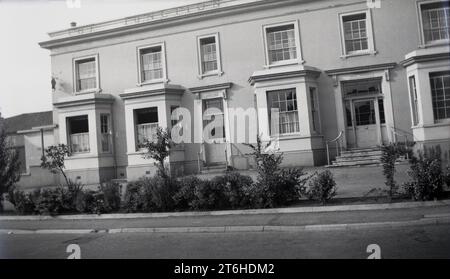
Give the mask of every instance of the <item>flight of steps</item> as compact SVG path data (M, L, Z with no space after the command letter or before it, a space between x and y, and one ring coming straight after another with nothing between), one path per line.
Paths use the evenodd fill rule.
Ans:
M227 169L227 167L226 163L215 163L217 164L213 164L205 165L201 171L202 174L206 174L221 173L225 172Z
M382 153L379 147L373 147L369 148L363 148L351 149L344 151L342 151L341 155L336 157L336 158L329 167L352 167L357 166L378 165L381 163L380 160Z

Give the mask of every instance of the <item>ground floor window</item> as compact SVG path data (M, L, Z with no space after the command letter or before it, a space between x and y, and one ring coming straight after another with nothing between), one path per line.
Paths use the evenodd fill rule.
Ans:
M110 115L108 114L102 114L100 115L101 129L101 143L102 153L106 153L110 152L111 141L110 130Z
M70 148L72 153L85 153L90 151L89 135L89 131L88 116L84 114L83 116L71 117L67 119L68 129L69 133L68 134L69 140L68 140Z
M430 80L432 100L434 118L436 122L437 121L450 118L450 72L439 72L435 73L430 73Z
M159 125L158 120L158 111L157 107L152 107L150 108L138 109L134 111L134 116L136 139L136 143L137 149L142 149L146 141L153 141L156 135L156 132Z
M279 134L286 134L297 133L300 131L299 126L299 121L297 104L296 91L295 89L285 89L287 90L268 91L267 94L268 103L269 119L270 123L272 123L272 117L271 113L272 109L279 109ZM271 135L275 134L271 128Z
M419 121L418 108L418 103L417 90L415 76L410 76L409 78L411 101L411 105L413 116L413 120L412 118L413 124L413 125L417 125Z

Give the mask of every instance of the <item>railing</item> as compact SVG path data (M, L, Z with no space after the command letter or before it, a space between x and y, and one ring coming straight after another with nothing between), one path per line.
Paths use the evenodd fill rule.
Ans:
M327 160L329 166L331 164L330 159L329 145L334 142L336 143L336 156L339 156L342 151L342 146L340 140L342 139L344 132L345 131L340 131L339 135L334 139L332 140L326 141Z
M202 158L203 156L202 157L204 150L204 144L203 142L200 146L200 150L197 153L197 161L198 169L198 173L201 173L202 168L201 167L201 162L203 162Z
M90 151L89 138L89 133L80 133L76 134L71 134L70 136L71 152L74 153L81 153L88 152Z
M413 134L397 128L390 126L388 126L393 135L400 136L398 137L403 137L404 141L405 148L408 148L408 135L412 137L413 141L415 141L414 135ZM406 159L409 159L408 153L406 153Z
M152 141L156 135L157 130L158 126L158 123L147 123L143 124L140 124L136 125L137 140L138 146L142 146L147 141Z

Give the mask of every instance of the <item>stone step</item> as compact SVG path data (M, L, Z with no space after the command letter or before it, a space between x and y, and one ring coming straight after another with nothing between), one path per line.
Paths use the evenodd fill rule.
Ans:
M378 150L379 151L363 151L353 152L343 151L339 157L347 158L348 157L353 157L370 156L381 156L382 154L382 152Z
M342 167L345 166L353 166L372 165L379 165L380 163L381 162L377 159L373 159L375 160L358 160L343 162L336 162L336 161L332 163L332 166Z
M224 172L227 170L227 166L228 165L219 163L220 164L212 164L204 166L204 167L201 172L202 174L219 173Z
M336 162L345 162L358 161L371 160L375 160L380 161L381 157L381 155L372 155L368 156L361 156L343 157L336 157Z

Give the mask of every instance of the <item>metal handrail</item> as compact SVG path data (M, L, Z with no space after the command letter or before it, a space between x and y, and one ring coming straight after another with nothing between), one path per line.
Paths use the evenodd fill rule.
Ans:
M203 153L203 151L204 143L201 143L200 145L200 149L197 153L197 159L198 169L198 173L201 173L201 164L200 162L204 160L201 160L201 156Z
M339 140L343 137L344 131L340 131L339 135L334 139L332 140L326 141L327 159L328 165L330 165L330 161L329 144L335 142L336 142L337 157L340 153L342 150L342 146L341 148Z

